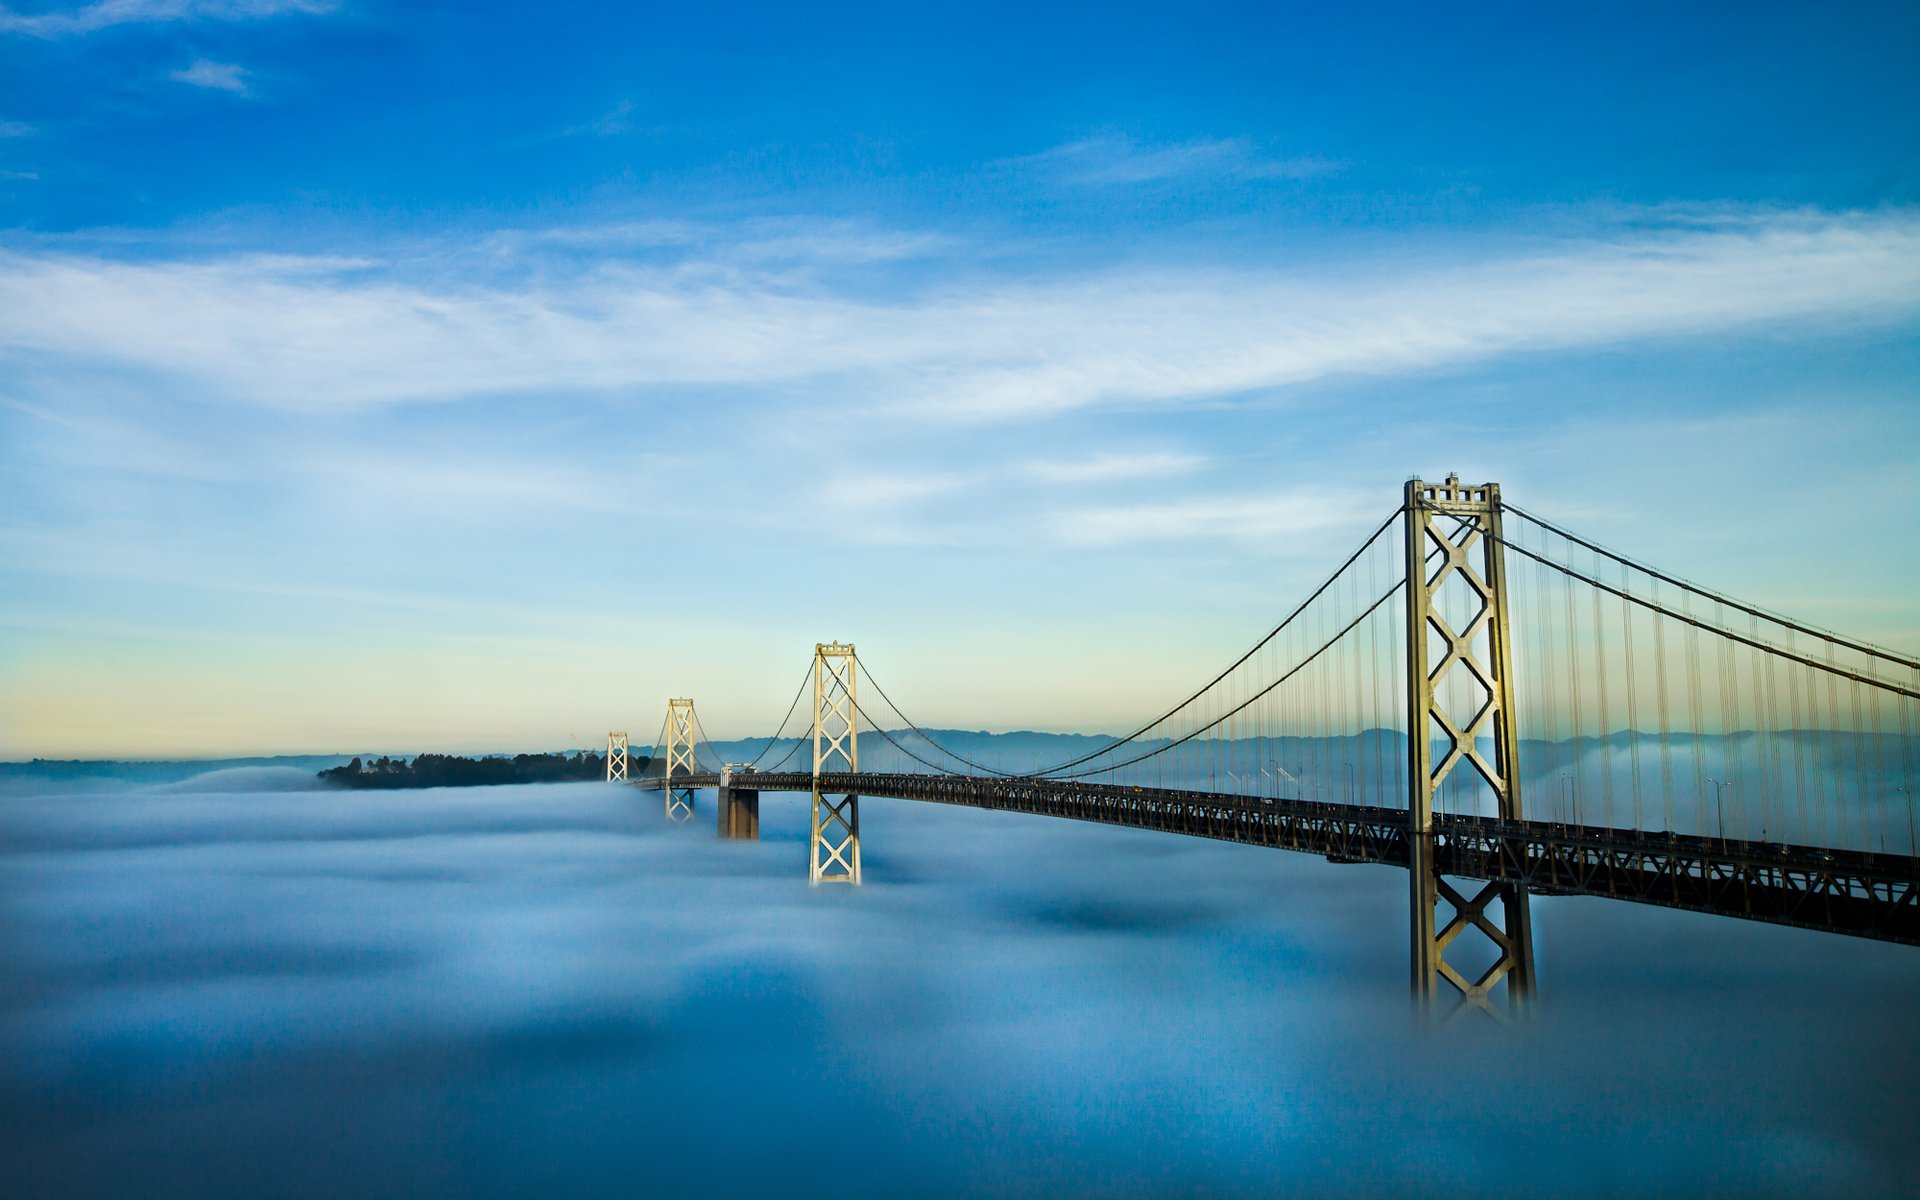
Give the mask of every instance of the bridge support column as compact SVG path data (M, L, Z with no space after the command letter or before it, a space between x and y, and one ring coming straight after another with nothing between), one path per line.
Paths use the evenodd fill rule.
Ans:
M1424 1003L1439 1000L1442 980L1460 997L1453 1010L1470 1007L1498 1016L1523 1016L1536 993L1528 894L1523 886L1500 882L1459 889L1448 880L1445 834L1435 832L1434 812L1450 776L1463 765L1469 769L1446 792L1461 813L1517 820L1522 816L1508 603L1501 544L1501 515L1498 484L1463 485L1451 474L1443 485L1409 480L1405 494L1407 592L1409 851L1413 991ZM1463 955L1477 952L1471 980L1447 959L1447 951L1458 944Z
M666 763L664 780L665 816L673 822L687 822L694 816L694 788L674 786L675 774L690 775L695 772L695 716L693 702L691 698L674 698L669 701L665 738Z
M627 781L629 764L628 751L628 734L624 731L613 731L608 734L606 761L606 778L608 782Z
M821 791L822 773L858 772L856 679L857 659L853 644L817 643L814 672L813 776L809 874L811 883L842 882L857 885L861 882L858 795Z
M717 796L717 816L718 834L722 839L741 840L759 840L759 790L740 785L741 774L737 774L738 767L729 765L723 768Z

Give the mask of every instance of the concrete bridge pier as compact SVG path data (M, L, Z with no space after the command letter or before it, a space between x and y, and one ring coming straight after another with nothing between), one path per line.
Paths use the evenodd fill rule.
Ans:
M735 782L735 767L729 765L723 768L717 794L717 833L722 839L739 840L759 840L759 790Z

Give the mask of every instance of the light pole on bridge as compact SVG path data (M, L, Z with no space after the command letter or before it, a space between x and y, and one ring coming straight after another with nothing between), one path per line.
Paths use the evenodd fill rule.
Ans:
M1714 785L1716 790L1716 812L1718 835L1724 853L1726 838L1724 827L1723 792L1729 785L1726 781L1709 778L1705 781Z

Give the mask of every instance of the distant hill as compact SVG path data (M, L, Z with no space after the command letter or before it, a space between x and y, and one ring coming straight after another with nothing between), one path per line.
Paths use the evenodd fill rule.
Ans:
M316 772L349 762L349 755L303 755L299 756L264 756L214 759L158 760L61 760L35 759L25 762L0 762L0 784L12 782L126 782L142 784L161 784L177 782L213 771L245 767L284 767Z
M246 768L287 768L346 787L398 788L605 778L605 759L595 752L561 752L464 758L429 753L410 759L339 754L263 756L210 759L149 760L139 759L58 760L46 759L0 763L0 792L34 791L49 783L83 791L116 784L158 786L178 783L217 772ZM633 758L636 774L647 761L643 753Z

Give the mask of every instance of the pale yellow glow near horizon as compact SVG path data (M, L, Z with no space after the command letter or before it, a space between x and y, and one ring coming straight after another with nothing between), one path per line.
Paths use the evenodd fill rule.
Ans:
M587 642L466 639L418 648L338 642L253 641L224 651L50 641L17 657L0 686L0 759L211 758L298 754L492 753L600 747L608 729L625 728L638 746L650 743L669 695L694 694L707 732L718 738L765 737L786 711L812 645L796 645L764 669L739 650L704 657L693 645L650 652ZM1130 704L1093 663L1077 655L1071 665L1058 656L1029 678L967 670L935 685L921 671L941 669L938 661L881 666L888 690L916 721L945 727L1107 732L1187 685L1200 666L1178 656L1124 680Z

